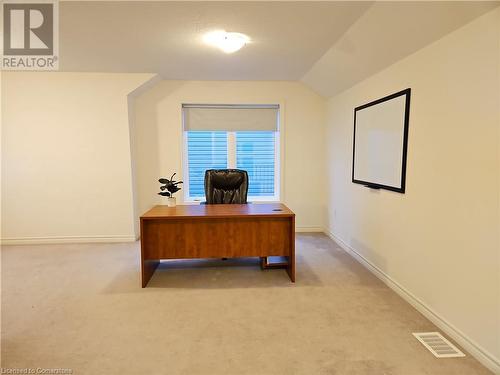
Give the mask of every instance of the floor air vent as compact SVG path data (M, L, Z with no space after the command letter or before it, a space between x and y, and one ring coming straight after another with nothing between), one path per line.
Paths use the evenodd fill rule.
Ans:
M442 358L464 357L466 355L458 349L438 332L425 332L421 333L412 333L429 351L433 353L435 357Z

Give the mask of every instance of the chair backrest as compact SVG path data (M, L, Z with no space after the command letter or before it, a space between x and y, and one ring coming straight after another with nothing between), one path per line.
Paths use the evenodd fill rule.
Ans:
M243 204L247 203L248 183L248 174L246 170L232 169L212 169L210 170L206 170L204 183L206 200L206 204Z

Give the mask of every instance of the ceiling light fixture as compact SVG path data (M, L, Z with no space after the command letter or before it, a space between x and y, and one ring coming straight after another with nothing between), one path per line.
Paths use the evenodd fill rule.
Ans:
M204 42L210 45L218 48L226 53L232 53L237 51L250 41L249 37L243 34L234 32L227 32L223 30L217 30L205 34L203 38Z

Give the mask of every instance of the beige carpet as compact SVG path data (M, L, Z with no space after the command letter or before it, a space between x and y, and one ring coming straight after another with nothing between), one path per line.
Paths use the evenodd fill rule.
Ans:
M139 243L109 244L13 246L3 248L2 277L2 367L31 368L71 368L74 374L253 374L308 374L331 374L466 375L491 373L470 356L458 359L435 359L410 333L416 331L437 330L434 326L325 236L318 234L297 235L297 284L291 284L284 270L261 271L256 259L174 262L162 263L147 289L140 289L139 266Z

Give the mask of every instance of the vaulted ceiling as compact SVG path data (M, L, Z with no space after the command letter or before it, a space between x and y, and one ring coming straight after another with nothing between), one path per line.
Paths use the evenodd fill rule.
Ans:
M369 7L370 3L322 2L312 4L304 2L84 2L62 2L60 6L60 65L63 70L138 72L149 72L158 73L168 79L229 80L298 80L345 32ZM223 29L247 34L252 39L251 43L237 53L229 55L202 43L202 34L215 29Z
M452 1L446 2L426 1L392 2L375 2L351 27L310 69L303 77L302 81L312 87L318 92L325 96L333 96L437 40L497 6L499 2L458 2Z
M344 2L244 2L240 1L224 2L182 2L112 1L108 2L64 1L60 3L60 69L65 71L120 72L159 73L164 79L195 80L301 80L326 97L333 95L434 41L497 6L498 2L364 2L360 1ZM253 41L237 53L227 55L202 43L202 34L216 28L248 34Z

